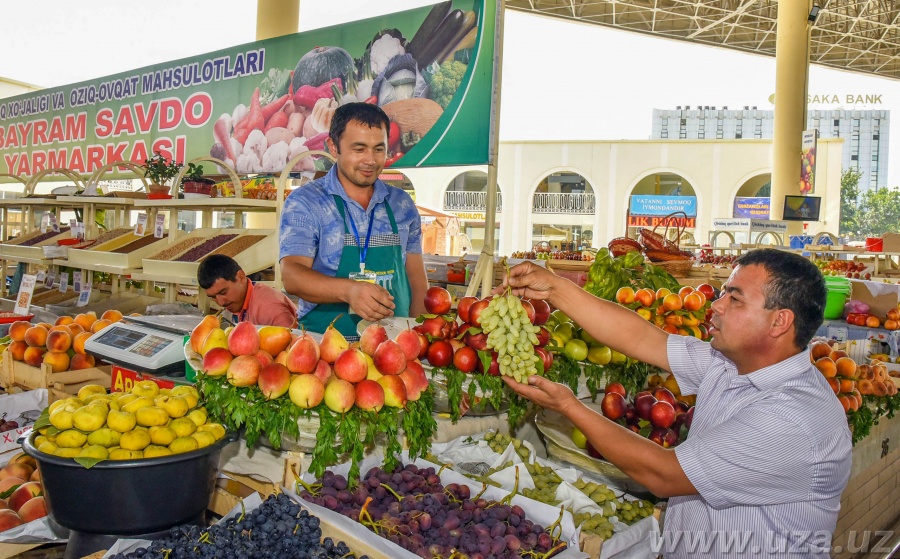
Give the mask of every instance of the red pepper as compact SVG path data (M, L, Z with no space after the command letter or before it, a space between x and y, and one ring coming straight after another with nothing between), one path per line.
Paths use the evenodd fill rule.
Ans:
M396 146L400 139L401 135L399 127L393 120L390 124L388 136L388 147L391 151Z
M390 158L385 161L385 167L390 167L397 163L404 155L402 152L398 151L393 153L393 154Z

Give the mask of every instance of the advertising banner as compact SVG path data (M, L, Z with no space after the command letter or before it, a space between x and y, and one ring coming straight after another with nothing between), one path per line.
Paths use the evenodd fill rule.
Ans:
M815 178L816 156L818 130L808 130L803 132L802 139L801 150L800 189L800 195L806 195L813 194L815 190Z
M734 200L733 213L733 217L764 219L769 219L770 211L770 197L736 197Z
M642 216L628 215L628 227L639 227L652 228L657 226L662 227L669 225L669 227L688 228L692 228L696 226L696 217L691 217L687 218L681 217L674 217L667 219L663 216Z
M395 167L489 164L496 11L497 3L491 0L448 0L436 5L253 43L79 83L28 93L0 101L0 173L27 177L49 168L66 168L85 176L106 164L125 160L139 165L156 151L181 163L209 154L235 166L238 173L278 173L302 151L323 149L334 110L341 104L357 101L379 104L392 119L387 159ZM292 170L309 171L327 166L306 158Z
M674 212L682 211L689 217L696 217L697 213L696 202L696 197L690 196L668 196L646 195L632 195L630 198L630 214L638 216L664 216Z

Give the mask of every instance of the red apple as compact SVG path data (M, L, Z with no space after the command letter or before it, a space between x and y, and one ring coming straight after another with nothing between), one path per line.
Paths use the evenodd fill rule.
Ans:
M433 339L445 339L445 329L448 323L442 316L434 316L436 317L426 318L421 325L422 328L421 333Z
M651 407L650 414L650 423L655 427L667 428L672 426L675 420L675 409L669 402L659 400Z
M661 387L656 387L653 391L653 396L658 400L667 402L674 407L677 401L674 396L667 388Z
M464 334L463 341L465 345L476 350L487 350L487 333L481 332L476 334L470 333Z
M538 331L536 335L538 342L537 346L542 347L546 346L549 342L551 337L549 331L545 326L541 326Z
M457 313L460 319L464 322L469 322L469 311L472 304L479 300L477 297L471 296L465 296L460 298L457 306Z
M500 376L499 365L498 360L498 355L496 351L491 351L491 361L488 369L486 372L484 369L483 363L481 359L479 359L478 366L477 368L479 372L493 376Z
M618 393L625 398L627 397L627 393L624 387L621 383L610 383L605 387L605 391L607 394L612 393Z
M487 308L490 302L490 298L484 298L472 303L469 310L468 322L478 327L481 327L481 322L480 317L483 310Z
M673 446L677 443L677 434L669 428L655 428L649 433L648 439L665 448L669 448Z
M444 287L434 286L429 288L426 292L424 300L424 304L427 312L431 314L441 315L446 314L451 310L452 298L449 292Z
M464 347L457 350L453 355L453 365L459 370L466 373L473 372L477 367L479 358L476 350L470 347Z
M425 356L432 366L439 367L445 367L451 364L453 360L453 349L450 343L444 340L435 340L430 345Z
M625 416L627 409L627 405L624 397L620 394L613 392L606 394L601 402L601 410L604 416L612 421L616 421Z
M550 370L553 362L553 356L551 352L547 350L543 347L537 346L534 350L536 355L537 355L541 358L545 373Z
M638 416L644 420L649 421L651 416L650 415L652 406L657 403L657 399L651 395L645 395L635 399L635 408Z
M551 312L549 304L545 300L533 299L529 300L533 307L535 312L535 318L533 322L536 325L542 325L546 323L549 318Z

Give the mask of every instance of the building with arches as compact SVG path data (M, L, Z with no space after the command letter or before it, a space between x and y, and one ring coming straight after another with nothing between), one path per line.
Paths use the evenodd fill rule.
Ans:
M696 219L689 231L699 243L707 243L714 219L732 217L735 197L755 196L772 178L772 139L744 139L734 140L501 141L498 159L498 190L495 255L523 251L545 242L556 248L599 247L626 233L631 196L642 194L694 196L696 203ZM418 203L459 216L460 230L475 251L480 251L485 227L486 170L485 166L402 169ZM843 138L820 138L818 145L815 189L812 195L822 197L821 221L808 223L808 234L825 231L837 234L840 214L840 190Z

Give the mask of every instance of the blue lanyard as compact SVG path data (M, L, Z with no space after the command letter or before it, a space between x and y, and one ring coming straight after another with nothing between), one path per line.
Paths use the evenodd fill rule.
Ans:
M342 198L351 226L351 227L357 243L357 246L360 247L360 272L363 273L365 269L365 262L374 221L374 209L371 217L370 218L366 237L364 246L360 244L360 237L351 213L345 202Z

